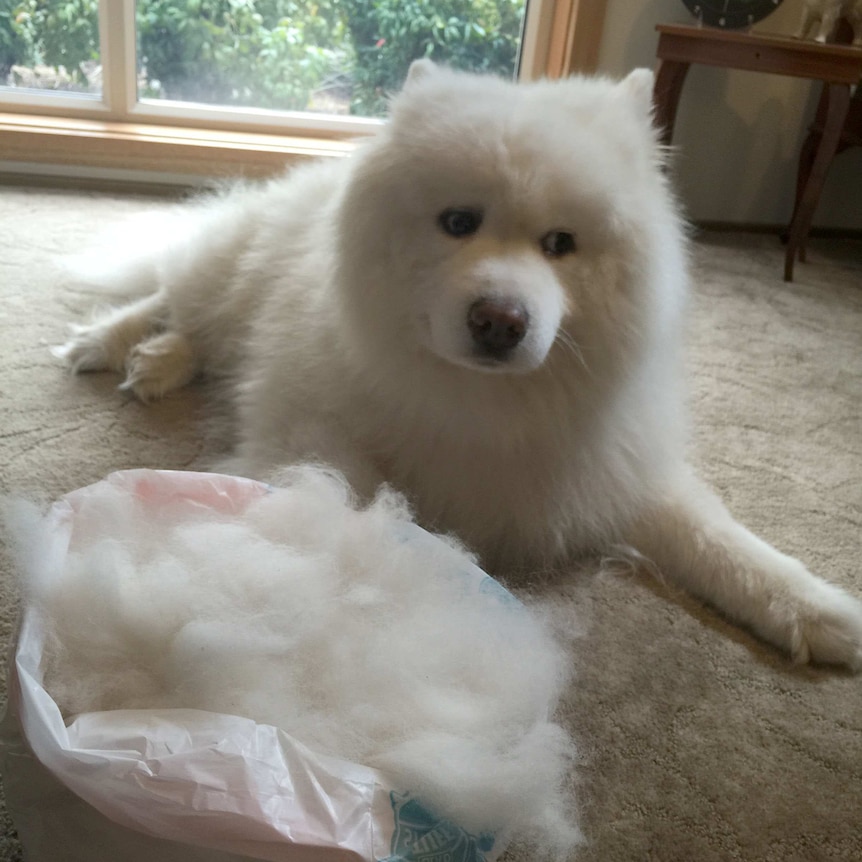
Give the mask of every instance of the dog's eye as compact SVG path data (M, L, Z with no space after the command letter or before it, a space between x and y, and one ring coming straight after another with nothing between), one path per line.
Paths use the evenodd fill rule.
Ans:
M451 236L457 238L472 235L478 230L482 222L482 212L469 208L451 208L443 211L439 216L438 221L442 229Z
M549 232L542 237L541 244L543 250L549 257L559 257L575 252L577 247L575 236L571 232L559 230L554 230Z

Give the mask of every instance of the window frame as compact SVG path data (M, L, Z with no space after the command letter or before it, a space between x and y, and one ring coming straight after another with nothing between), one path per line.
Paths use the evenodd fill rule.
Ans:
M225 108L136 98L136 65L135 0L99 0L100 54L105 73L101 97L78 94L56 94L8 88L0 91L0 169L39 173L39 165L76 166L92 169L127 169L196 176L246 175L255 177L274 173L290 161L312 157L345 155L357 137L374 132L380 120L244 108ZM556 77L595 69L607 0L531 0L522 45L519 78Z

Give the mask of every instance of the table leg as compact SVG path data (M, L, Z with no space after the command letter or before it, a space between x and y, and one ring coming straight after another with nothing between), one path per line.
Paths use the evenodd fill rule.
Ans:
M656 73L653 94L654 112L654 123L660 134L660 143L666 146L670 145L672 138L678 104L683 84L690 64L678 61L660 60Z
M790 222L792 224L799 209L803 194L806 188L819 147L821 136L821 132L812 130L806 137L800 152L795 200L793 212ZM806 263L806 236L801 241L798 250L798 261ZM789 242L789 226L785 238Z
M848 112L850 101L850 86L845 84L828 84L826 89L828 104L823 132L806 182L791 222L785 258L784 281L792 281L794 264L798 250L803 247L808 234L827 173L837 149Z

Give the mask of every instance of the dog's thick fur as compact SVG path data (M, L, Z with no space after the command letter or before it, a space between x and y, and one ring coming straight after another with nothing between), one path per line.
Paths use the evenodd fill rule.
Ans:
M670 578L798 659L862 666L862 604L746 531L691 474L684 460L685 424L676 377L686 277L685 232L669 191L651 118L652 73L638 69L621 82L582 78L522 85L452 72L420 60L392 104L391 121L350 158L295 171L284 178L184 209L170 228L172 239L124 260L108 279L115 288L140 292L141 298L80 328L59 352L74 369L124 371L124 386L146 400L183 385L202 372L228 379L240 429L231 471L260 477L286 461L321 460L340 468L363 495L385 480L407 495L424 525L454 532L492 568L551 564L579 551L629 545L651 560Z

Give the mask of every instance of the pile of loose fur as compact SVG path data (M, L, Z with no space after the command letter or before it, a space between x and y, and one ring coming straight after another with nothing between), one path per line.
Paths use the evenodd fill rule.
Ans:
M306 466L279 477L279 487L230 516L181 498L155 508L116 485L102 482L77 501L71 544L61 573L24 564L29 601L43 613L46 628L45 685L66 715L95 710L188 707L246 716L281 728L315 750L386 771L397 788L409 790L472 833L490 831L517 836L560 858L579 840L563 783L572 760L573 742L552 717L569 674L565 655L544 615L516 601L489 577L478 589L471 558L455 544L429 536L413 524L402 498L385 492L366 508L357 508L340 477ZM18 510L18 544L42 542L46 523L31 512L27 529Z

